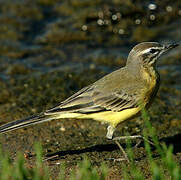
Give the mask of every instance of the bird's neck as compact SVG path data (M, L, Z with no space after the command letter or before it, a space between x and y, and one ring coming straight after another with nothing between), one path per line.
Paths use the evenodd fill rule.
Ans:
M149 76L157 76L158 72L156 68L156 65L154 64L150 65L148 64L135 63L131 64L127 64L126 67L131 70L130 71L133 75L137 76L138 75L142 75L143 72L147 72L147 73L151 75Z
M145 66L145 65L142 67L143 71L147 72L148 73L150 77L154 78L158 78L156 77L160 75L159 74L156 68L156 67L155 63L154 65L149 65Z

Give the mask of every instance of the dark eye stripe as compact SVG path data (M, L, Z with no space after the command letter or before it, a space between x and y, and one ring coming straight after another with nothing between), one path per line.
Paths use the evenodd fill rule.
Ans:
M147 63L151 62L157 57L159 53L155 53L157 54L150 52L142 55L143 61L143 62L147 64ZM160 51L156 49L153 50L157 50L154 52L156 52ZM150 55L150 53L151 53L151 54Z
M158 49L152 49L151 48L150 53L154 53L158 52Z

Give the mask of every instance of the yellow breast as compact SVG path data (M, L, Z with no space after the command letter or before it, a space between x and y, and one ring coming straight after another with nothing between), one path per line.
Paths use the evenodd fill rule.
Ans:
M150 68L148 69L143 69L142 73L143 77L144 78L146 83L145 83L146 85L144 86L146 86L144 90L143 89L143 93L145 105L149 105L151 103L157 92L159 87L159 75L155 69L154 68Z

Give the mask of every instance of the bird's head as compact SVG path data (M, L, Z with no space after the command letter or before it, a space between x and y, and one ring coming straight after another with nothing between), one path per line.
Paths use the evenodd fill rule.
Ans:
M156 60L165 52L166 52L178 46L178 44L174 44L162 45L156 42L144 42L137 45L130 51L127 62L127 65L132 65L140 64L144 66L151 66L155 65Z

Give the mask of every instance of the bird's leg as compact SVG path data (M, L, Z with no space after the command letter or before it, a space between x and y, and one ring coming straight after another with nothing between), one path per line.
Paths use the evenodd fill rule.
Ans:
M107 132L106 137L111 140L113 139L113 134L115 130L115 128L114 127L109 125L107 128Z
M132 135L128 136L114 137L113 139L113 134L115 130L115 128L114 127L109 125L107 129L107 133L106 137L111 140L115 141L115 143L116 143L123 154L124 156L124 158L120 158L118 159L110 158L113 159L115 161L121 161L125 160L129 162L129 160L127 154L122 147L118 141L123 140L132 139L130 140L138 139L142 139L149 143L149 144L153 145L155 144L144 137L145 136L139 135ZM137 144L136 145L137 147Z
M129 161L128 157L126 153L118 141L119 139L118 140L114 138L113 139L113 134L115 130L115 128L114 127L109 125L107 129L107 132L106 137L111 140L115 141L115 143L116 143L123 154L124 156L124 158L114 159L116 158L111 158L111 161L113 159L115 161L121 161L125 160L129 162Z
M139 135L129 135L131 136L126 136L116 137L111 140L118 141L120 140L133 139L131 140L136 139L142 139L149 143L149 144L154 145L154 143L144 137L145 136Z

